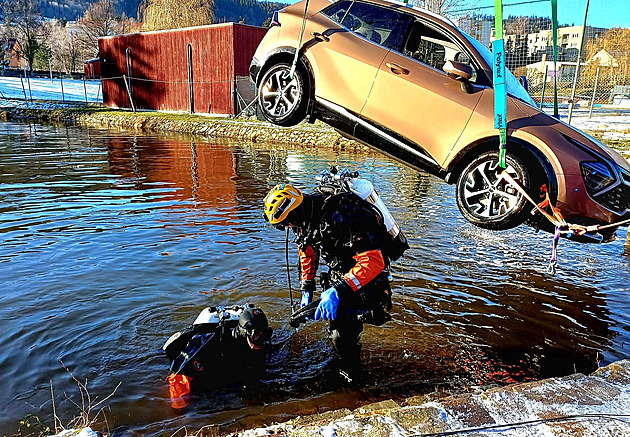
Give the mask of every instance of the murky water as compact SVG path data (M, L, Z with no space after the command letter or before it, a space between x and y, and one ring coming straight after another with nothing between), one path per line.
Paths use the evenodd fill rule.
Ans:
M108 428L119 433L172 434L184 425L191 432L209 424L235 429L287 419L295 415L357 405L390 397L399 398L443 388L462 389L471 384L494 384L593 370L599 364L630 356L630 247L623 248L627 230L619 231L617 242L597 247L561 241L559 273L553 277L545 273L552 238L523 227L507 232L482 231L466 223L455 207L453 187L379 156L311 150L287 151L268 146L230 143L216 144L191 139L82 128L5 123L0 124L0 278L0 372L2 376L0 432L11 433L28 412L52 425L51 380L55 411L65 425L80 412L82 402L74 376L88 387L94 416L103 405ZM323 323L313 324L297 332L288 326L289 305L283 234L263 223L260 202L271 185L286 180L302 187L313 187L315 174L335 163L357 170L374 182L411 242L411 248L395 268L394 320L381 328L366 327L362 357L368 374L366 388L357 391L340 387ZM159 349L171 333L188 326L204 306L253 302L264 308L275 331L266 371L259 383L224 383L195 394L191 406L182 412L172 409L168 401L167 361Z

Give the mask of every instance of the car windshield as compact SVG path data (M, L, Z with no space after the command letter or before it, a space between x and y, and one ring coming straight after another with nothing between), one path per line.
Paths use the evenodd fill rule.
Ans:
M534 101L528 93L512 73L506 67L506 87L508 94L513 96L535 107L537 106ZM475 48L483 57L488 66L493 66L493 59L492 54L489 49L466 33L462 31L461 33L473 44Z

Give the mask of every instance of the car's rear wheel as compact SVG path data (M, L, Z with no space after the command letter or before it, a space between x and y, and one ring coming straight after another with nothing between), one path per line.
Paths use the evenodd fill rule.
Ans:
M290 73L291 65L287 63L278 63L265 72L259 84L258 93L258 100L263 116L272 123L283 126L292 126L300 122L306 117L309 97L309 85L306 72L301 68L296 68L291 78Z
M458 178L456 189L457 203L461 213L468 221L482 228L499 230L513 228L524 222L527 217L527 200L500 174L503 170L498 164L498 154L495 150L482 154L467 165ZM524 188L529 192L530 175L523 161L517 156L510 154L506 158L507 173Z

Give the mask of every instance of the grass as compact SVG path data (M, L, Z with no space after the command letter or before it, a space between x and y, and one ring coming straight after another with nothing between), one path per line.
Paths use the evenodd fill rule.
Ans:
M18 422L18 428L10 437L42 437L54 434L58 434L63 431L71 429L97 428L106 429L108 434L110 433L109 425L105 413L106 407L105 402L113 396L122 383L119 383L115 388L112 393L102 399L91 396L88 390L88 380L81 381L75 377L62 361L60 361L62 366L77 385L78 391L78 401L70 397L64 392L63 394L64 398L76 407L77 411L76 415L65 426L57 414L54 391L52 380L50 382L51 396L52 400L53 426L43 423L38 416L31 414L27 414L24 419Z

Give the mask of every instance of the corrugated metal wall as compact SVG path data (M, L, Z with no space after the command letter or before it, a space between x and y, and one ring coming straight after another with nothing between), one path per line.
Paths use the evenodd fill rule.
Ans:
M192 45L192 64L195 112L222 114L235 114L234 84L236 76L247 76L250 62L256 48L266 32L264 28L231 23L174 30L142 33L109 37L99 39L104 105L114 107L131 107L128 91L122 76L128 74L126 52L130 54L131 93L136 109L148 109L186 111L190 110L187 50L188 43Z

